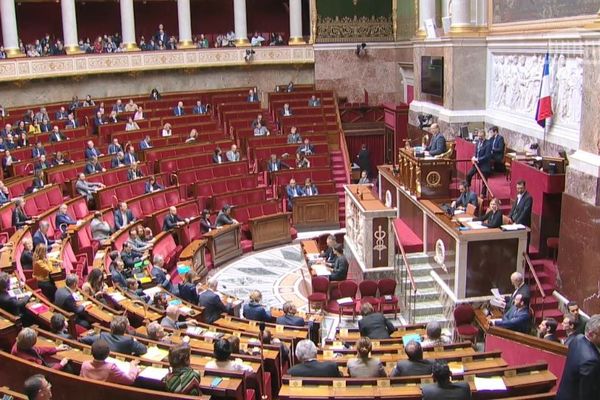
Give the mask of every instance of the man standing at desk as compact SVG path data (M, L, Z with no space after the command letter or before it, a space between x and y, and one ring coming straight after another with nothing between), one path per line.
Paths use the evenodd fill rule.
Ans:
M485 132L483 129L478 131L478 140L476 146L475 153L471 160L474 165L472 166L471 170L467 173L466 180L470 187L473 176L477 174L476 164L478 166L485 179L487 180L491 174L491 168L490 164L491 156L491 143L486 138ZM487 188L484 184L482 187L482 194L484 197L487 193Z
M432 135L430 143L425 150L428 151L430 156L435 156L440 155L446 152L447 147L446 146L446 140L444 136L440 132L439 126L436 122L430 126L430 131Z
M531 225L531 216L533 199L526 189L526 182L523 180L521 180L516 183L517 197L513 205L509 214L509 218L511 223L517 224L521 224L530 227Z

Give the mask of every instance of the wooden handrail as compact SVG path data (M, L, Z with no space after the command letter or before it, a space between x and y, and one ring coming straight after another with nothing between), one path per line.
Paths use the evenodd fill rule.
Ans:
M528 254L525 252L523 254L524 256L524 260L528 267L536 283L536 285L540 291L540 292L542 299L545 299L546 295L544 290L534 269L530 258Z
M489 185L486 178L485 177L477 164L473 162L474 167L476 168L477 172L482 180L482 182L487 189L487 193L493 198L495 197L493 194Z
M337 94L334 93L334 103L339 134L340 138L340 148L344 162L344 170L346 177L346 182L350 183L350 157L349 157L347 145L344 132L342 128L342 125L339 111L339 107L337 99Z

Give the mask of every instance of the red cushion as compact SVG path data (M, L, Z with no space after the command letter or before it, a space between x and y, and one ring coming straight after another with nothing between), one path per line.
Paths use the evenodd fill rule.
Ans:
M477 335L478 331L479 330L475 327L471 325L463 325L461 326L457 326L456 329L459 335L462 336L473 336Z
M326 301L326 294L322 293L313 293L308 296L308 300L312 302L322 302Z
M252 241L250 240L241 240L241 244L242 250L244 254L249 252L252 251Z

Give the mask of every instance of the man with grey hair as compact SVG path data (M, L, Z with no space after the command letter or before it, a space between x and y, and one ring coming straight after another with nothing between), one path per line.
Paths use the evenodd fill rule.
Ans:
M168 328L175 329L184 329L190 326L196 326L196 321L190 319L185 321L178 321L181 313L178 305L169 305L166 310L166 315L161 321L161 325Z
M526 306L529 306L529 302L531 297L530 287L525 282L522 273L518 272L511 273L510 279L512 284L515 289L511 296L507 296L505 299L505 305L504 314L506 315L510 310L513 306L515 297L520 294Z
M75 187L78 194L86 198L87 202L93 200L93 194L104 187L103 183L95 182L90 182L86 180L86 176L84 173L80 173Z
M211 324L220 318L222 313L230 313L232 310L232 298L227 298L227 305L222 302L221 297L217 291L218 282L215 278L211 278L208 282L206 290L199 294L198 299L198 305L204 308L202 315L203 322Z
M558 400L579 400L598 399L600 391L600 352L598 348L600 345L600 315L597 314L592 316L587 323L585 330L585 335L578 335L570 342L565 365L561 381L556 398Z
M93 344L96 340L101 339L107 342L111 351L114 352L139 356L145 354L147 350L146 346L135 340L132 336L126 335L129 328L129 322L126 316L115 316L110 324L110 333L106 332L99 333L101 334L85 336L79 340L82 342L89 345Z
M32 238L34 249L40 244L44 244L47 248L48 251L51 251L51 247L54 245L55 241L51 239L48 235L50 225L47 220L40 221L38 230L34 234Z
M174 295L178 296L178 290L176 286L171 282L171 276L168 272L164 267L164 258L159 254L155 254L153 260L153 265L151 270L151 274L155 283L160 286Z
M295 377L341 377L341 374L336 363L332 361L316 361L317 351L317 346L310 340L306 339L299 342L296 346L295 354L300 362L288 370L288 374Z
M86 317L85 307L77 301L76 296L80 296L76 294L78 285L78 276L74 274L67 274L65 281L65 286L56 290L54 301L55 305L67 311L75 314L76 323L80 325L86 329L90 329L91 326Z
M427 337L422 341L421 346L425 348L426 347L444 346L444 345L452 343L452 340L447 336L442 334L442 328L441 324L437 321L430 321L426 326L426 331Z

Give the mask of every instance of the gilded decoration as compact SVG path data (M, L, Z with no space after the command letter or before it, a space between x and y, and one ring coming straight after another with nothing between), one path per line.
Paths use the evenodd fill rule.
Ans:
M318 31L317 40L318 43L335 43L365 41L393 41L394 37L392 16L368 17L364 16L360 17L356 16L352 17L325 17L318 15L317 20Z

